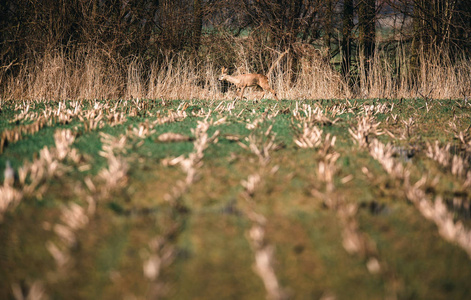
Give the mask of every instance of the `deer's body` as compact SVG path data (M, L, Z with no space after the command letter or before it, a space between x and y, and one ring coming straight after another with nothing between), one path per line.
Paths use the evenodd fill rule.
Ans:
M239 97L242 99L244 92L246 87L258 86L264 90L264 92L271 92L274 96L276 100L279 100L277 96L275 91L269 86L268 81L268 77L264 75L260 74L244 74L236 76L231 76L226 73L227 69L223 67L222 74L218 80L224 80L234 84L241 90Z

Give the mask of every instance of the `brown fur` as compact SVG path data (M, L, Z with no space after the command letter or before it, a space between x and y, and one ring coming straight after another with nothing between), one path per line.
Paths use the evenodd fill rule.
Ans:
M262 95L262 99L267 91L272 93L277 101L279 100L277 96L275 91L269 86L268 81L268 77L264 75L260 74L244 74L236 76L232 76L227 74L227 69L222 67L222 73L218 80L224 80L234 84L241 89L240 95L239 96L241 100L242 98L246 87L258 86L263 89L265 93Z

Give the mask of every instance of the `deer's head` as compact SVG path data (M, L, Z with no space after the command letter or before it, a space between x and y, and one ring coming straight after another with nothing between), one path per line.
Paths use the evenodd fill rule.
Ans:
M226 79L227 73L227 68L223 67L222 66L221 73L221 74L219 78L217 78L221 81Z

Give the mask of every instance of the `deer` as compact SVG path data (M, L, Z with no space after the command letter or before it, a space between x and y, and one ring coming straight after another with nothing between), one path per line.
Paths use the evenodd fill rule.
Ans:
M275 91L269 86L268 81L268 77L264 75L260 74L254 74L252 73L248 74L244 74L236 76L232 76L227 74L227 68L223 67L221 71L221 75L219 78L220 81L226 81L232 83L237 87L241 89L239 97L243 100L243 95L246 87L258 86L263 89L265 93L270 91L274 95L275 99L279 101ZM261 96L263 97L265 94Z
M221 75L219 78L220 81L225 81L229 82L233 84L237 87L241 89L239 97L242 101L243 95L246 87L250 87L257 86L263 89L264 93L261 98L266 94L267 91L272 93L277 101L279 100L275 91L269 86L268 81L268 76L261 74L256 74L252 73L233 76L227 74L227 68L223 67L222 66ZM284 55L288 53L288 50L281 54L278 58L272 65L269 70L267 74L270 74L274 67L281 59Z

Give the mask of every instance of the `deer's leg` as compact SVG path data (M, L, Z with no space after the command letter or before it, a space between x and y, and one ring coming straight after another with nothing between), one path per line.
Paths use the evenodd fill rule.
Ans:
M260 101L265 97L266 93L266 89L263 87L261 86L263 85L258 85L258 88L259 86L262 90L262 93L260 98L259 101Z
M240 100L243 100L243 96L245 89L246 86L242 86L240 94Z
M271 88L271 92L272 92L274 96L277 101L280 101L278 97L277 96L276 92L272 89Z

